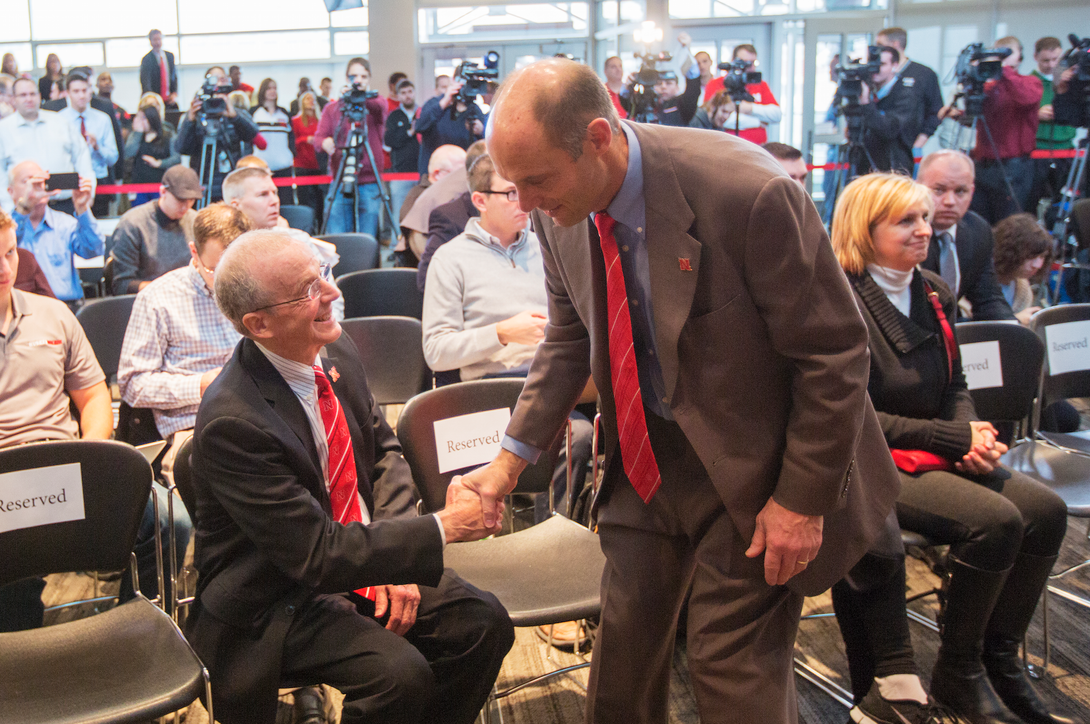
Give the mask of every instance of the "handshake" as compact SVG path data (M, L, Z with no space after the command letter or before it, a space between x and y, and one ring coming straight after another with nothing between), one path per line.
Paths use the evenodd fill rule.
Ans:
M438 514L448 543L477 540L496 533L500 530L504 508L503 496L512 489L525 462L516 459L511 468L511 460L501 460L506 456L515 457L503 450L497 460L464 476L455 476L447 489L446 505Z

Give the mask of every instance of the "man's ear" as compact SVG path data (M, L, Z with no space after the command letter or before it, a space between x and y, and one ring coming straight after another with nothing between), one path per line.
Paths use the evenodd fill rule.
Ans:
M244 315L242 322L243 327L249 332L249 336L255 340L266 339L272 336L267 324L267 319L263 313L259 312L251 312Z
M471 195L471 202L478 211L484 211L486 202L485 195L480 192L473 192Z
M608 120L604 118L596 118L588 125L586 137L594 149L596 153L600 155L608 149L612 141L613 131L611 126Z

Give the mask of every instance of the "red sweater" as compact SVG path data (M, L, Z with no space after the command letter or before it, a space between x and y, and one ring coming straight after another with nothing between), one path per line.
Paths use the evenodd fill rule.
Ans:
M341 101L337 100L326 104L321 116L317 131L314 136L313 145L316 150L321 148L322 141L336 133L335 140L338 147L330 159L330 168L334 173L338 167L341 155L339 148L347 144L349 133L348 123L342 124ZM381 172L383 164L383 136L387 111L387 100L381 97L367 100L366 107L368 114L368 141ZM372 183L376 181L365 151L362 148L357 160L357 178L359 183Z
M753 103L760 105L778 105L776 100L769 86L763 80L759 83L747 85L746 89L754 98ZM767 142L767 131L763 125L757 128L741 129L737 135L742 138L761 145ZM704 90L703 102L707 103L717 92L725 89L724 76L717 76L707 83ZM728 127L727 132L734 136L734 130Z
M1043 91L1041 80L1033 75L1021 76L1014 67L1004 67L1002 74L997 80L987 82L985 89L987 94L984 105L982 118L986 121L1000 159L1006 159L1026 156L1036 148L1036 135L1038 124L1038 107ZM982 126L978 124L976 146L971 156L976 160L997 158Z
M316 133L319 123L317 117L310 124L304 124L303 116L297 115L291 119L295 140L295 153L294 166L299 169L314 170L319 169L315 148L312 142L313 137Z

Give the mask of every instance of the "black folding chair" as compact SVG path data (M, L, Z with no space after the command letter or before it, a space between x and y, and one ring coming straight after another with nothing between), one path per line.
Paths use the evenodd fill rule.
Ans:
M139 594L134 599L98 615L59 625L0 635L0 719L24 724L67 722L129 722L150 720L184 707L204 693L210 721L214 721L209 674L170 616ZM83 500L83 518L0 532L0 586L31 575L90 570L116 570L130 564L139 591L133 546L152 484L152 471L141 453L126 444L110 441L69 441L22 446L0 451L0 469L6 473L63 465L77 464ZM27 495L47 493L40 485ZM65 485L67 499L72 486Z
M285 205L280 207L280 214L288 223L291 228L301 230L309 234L313 234L315 217L314 209L308 206L298 205Z
M415 269L391 268L387 269L371 269L347 274L337 278L336 283L345 298L345 317L402 316L422 320L423 296L416 283Z
M121 351L128 322L136 295L119 296L90 299L78 310L76 317L81 324L108 382L114 381L118 370Z
M545 521L526 530L482 541L449 544L444 552L445 563L472 584L497 596L508 612L515 627L530 627L584 619L601 614L600 587L605 562L596 533L555 513ZM422 393L407 403L398 421L398 436L422 497L421 512L433 512L444 507L447 486L458 471L439 472L434 422L470 413L515 406L524 381L520 379L490 379L455 384ZM523 471L514 493L538 493L549 491L558 449L554 449ZM483 711L488 722L493 701L550 678L590 665L584 660L492 694Z
M399 316L377 316L373 317L345 319L341 325L344 332L355 343L367 374L368 383L378 404L403 404L416 395L431 388L431 373L423 356L421 324L417 319Z
M369 234L351 233L331 234L314 237L335 244L340 260L332 271L334 279L352 272L368 269L374 269L380 267L379 248L377 240Z

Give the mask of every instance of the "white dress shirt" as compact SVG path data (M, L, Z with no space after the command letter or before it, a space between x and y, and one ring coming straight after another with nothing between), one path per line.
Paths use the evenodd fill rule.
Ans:
M33 160L50 173L77 172L81 178L97 179L86 142L70 124L56 112L39 110L36 120L27 121L17 112L0 121L0 178L4 179L0 186L0 207L9 213L14 209L14 203L7 189L10 170L25 160ZM64 192L58 196L64 198L71 196L70 192ZM110 141L114 141L111 126Z

